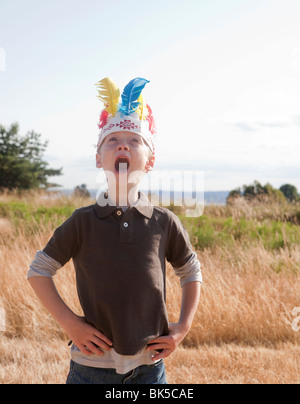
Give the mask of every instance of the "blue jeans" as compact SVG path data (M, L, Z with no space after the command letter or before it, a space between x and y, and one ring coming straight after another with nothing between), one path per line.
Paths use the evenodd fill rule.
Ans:
M114 369L106 369L89 367L78 364L71 360L70 369L66 384L168 384L166 379L165 370L165 366L163 360L153 365L143 365L123 375L119 374L118 375Z

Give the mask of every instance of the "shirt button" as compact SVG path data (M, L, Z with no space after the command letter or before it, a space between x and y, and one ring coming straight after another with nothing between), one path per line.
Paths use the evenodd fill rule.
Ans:
M129 226L127 222L125 222L124 225L125 229L126 228Z
M122 212L121 214L121 211L117 211L117 215L120 216L121 216Z

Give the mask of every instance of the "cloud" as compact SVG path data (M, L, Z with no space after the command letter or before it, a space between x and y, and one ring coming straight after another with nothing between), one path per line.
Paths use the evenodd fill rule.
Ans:
M257 130L254 125L250 123L251 124L244 122L237 122L233 124L233 125L239 129L241 129L243 131L250 132L255 131Z
M300 71L300 47L297 47L293 49L291 54L292 56L292 67L293 71L298 72Z
M282 129L291 127L295 125L300 125L300 115L295 115L289 119L285 120L276 120L272 121L270 120L262 121L264 120L256 121L244 121L230 122L230 124L239 129L246 132L251 132L258 131L265 128L274 129Z
M300 114L298 115L294 115L293 118L293 124L299 126L300 124Z

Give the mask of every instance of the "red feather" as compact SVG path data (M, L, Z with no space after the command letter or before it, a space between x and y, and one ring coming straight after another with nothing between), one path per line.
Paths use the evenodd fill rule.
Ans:
M148 109L148 115L146 119L148 120L149 124L149 130L153 136L156 132L156 128L153 114L151 109L148 104L146 104Z
M108 112L104 109L101 114L100 117L100 119L98 125L99 129L102 129L107 123L108 116Z

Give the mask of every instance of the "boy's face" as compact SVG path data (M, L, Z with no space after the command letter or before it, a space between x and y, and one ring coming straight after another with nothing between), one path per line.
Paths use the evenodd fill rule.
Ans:
M113 172L118 182L120 171L119 172L120 167L127 168L127 179L132 172L142 172L144 173L152 170L155 162L155 158L141 136L130 132L115 132L106 137L97 153L96 158L97 168L102 168L106 171Z

